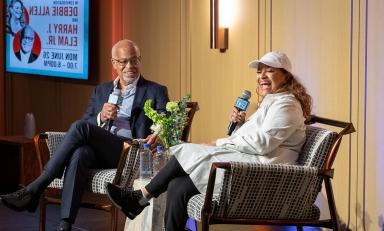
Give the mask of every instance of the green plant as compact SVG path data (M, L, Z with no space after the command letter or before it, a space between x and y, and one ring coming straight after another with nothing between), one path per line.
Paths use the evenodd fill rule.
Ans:
M151 107L152 101L150 98L145 103L144 107L145 115L153 121L153 125L151 127L155 134L157 134L161 141L164 147L167 149L172 146L182 143L181 138L184 128L188 121L187 113L185 109L187 105L187 103L190 99L190 95L185 95L181 101L171 101L166 104L166 109L167 113L160 113L155 110Z

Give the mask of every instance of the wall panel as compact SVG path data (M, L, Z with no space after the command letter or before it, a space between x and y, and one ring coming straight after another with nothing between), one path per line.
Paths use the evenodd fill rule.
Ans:
M193 141L198 142L206 142L226 135L226 129L230 112L236 97L240 95L245 88L255 93L255 71L248 68L247 63L253 59L257 58L258 52L258 1L249 0L235 1L233 9L235 17L229 29L229 49L224 53L220 53L219 50L209 49L209 43L210 39L209 34L209 1L205 0L193 0L191 8L191 85L193 98L199 102L200 108L193 125L194 129ZM257 96L252 96L252 104L248 113L254 112Z
M365 102L366 106L365 117L366 125L365 150L364 155L365 159L364 172L365 178L363 186L363 202L361 206L365 230L384 230L384 178L383 180L384 172L383 168L384 162L384 137L383 133L384 129L383 119L384 107L383 98L384 100L384 79L382 75L382 71L384 62L384 30L383 26L384 18L384 1L367 1L367 34L366 73L365 77L366 83L366 93Z
M317 113L321 112L325 116L336 116L341 119L349 119L349 103L345 104L349 99L349 68L350 46L350 3L347 1L313 1L301 0L293 1L274 0L272 6L272 32L271 37L272 49L285 50L291 58L293 63L295 72L313 96L315 105L314 112ZM339 112L343 113L341 116Z
M122 21L124 26L123 31L124 36L136 42L141 49L142 57L142 70L143 74L146 78L160 83L167 86L170 94L171 99L179 99L181 96L181 79L186 77L181 75L181 33L181 1L175 0L165 0L161 1L153 0L144 0L142 1L126 1L124 4L124 11Z
M272 50L285 50L291 58L294 66L294 72L307 88L314 101L313 113L322 116L342 120L349 121L351 116L351 79L350 75L351 43L351 6L349 1L314 1L300 0L292 1L274 0L271 5L271 44ZM336 174L334 180L336 201L340 214L344 221L349 219L349 199L346 195L351 187L349 178L351 155L348 137L345 137L335 163Z

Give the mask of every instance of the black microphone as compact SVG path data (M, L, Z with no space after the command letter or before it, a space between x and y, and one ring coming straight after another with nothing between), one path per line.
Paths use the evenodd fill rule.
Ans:
M241 111L246 111L248 106L249 106L249 99L251 96L251 92L247 90L244 90L241 96L236 99L234 107L240 112ZM237 122L233 122L231 121L228 126L228 131L227 135L231 135L237 125Z
M120 89L114 88L113 92L109 95L108 103L114 104L116 105L120 104ZM110 131L114 121L112 120L107 120L105 126L106 130Z

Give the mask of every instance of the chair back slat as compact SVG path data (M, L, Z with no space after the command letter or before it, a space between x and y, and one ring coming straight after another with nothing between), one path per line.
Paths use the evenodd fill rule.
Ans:
M49 152L50 158L53 155L57 147L62 141L64 138L66 133L64 132L45 132L46 136L47 134L47 139L46 141Z
M306 140L304 145L299 155L298 164L299 165L311 167L315 167L318 169L323 169L329 154L336 139L338 133L323 128L310 125L307 125L306 130ZM321 190L322 187L323 177L319 176L317 179L315 189L312 195L311 202L314 203L316 199L318 194Z
M199 110L198 103L199 102L187 102L186 110L187 110L188 121L185 127L184 128L182 135L181 140L185 142L188 142L189 135L192 123L195 113L195 112Z
M324 166L327 156L330 151L335 140L337 136L337 133L326 129L314 126L308 125L306 127L306 140L299 155L298 165L312 167L316 167L322 169Z

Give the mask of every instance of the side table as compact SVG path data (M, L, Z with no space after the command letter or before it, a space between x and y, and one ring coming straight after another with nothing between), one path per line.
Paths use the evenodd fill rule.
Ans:
M20 185L26 185L33 181L39 174L39 169L33 139L29 139L22 136L0 136L0 193L2 194L12 192L18 189Z

